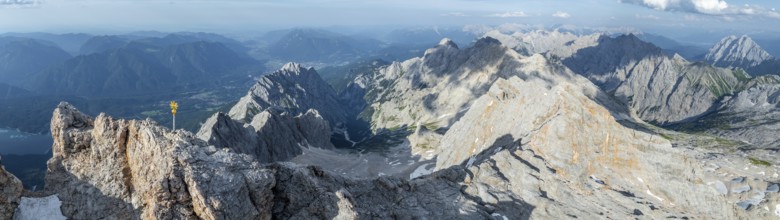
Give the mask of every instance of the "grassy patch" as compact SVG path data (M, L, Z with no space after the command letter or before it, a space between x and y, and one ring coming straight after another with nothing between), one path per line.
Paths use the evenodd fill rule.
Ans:
M670 135L663 133L659 133L659 135L663 138L667 140L671 140L669 141L673 140L673 137Z
M422 125L424 127L428 130L430 131L434 131L439 128L437 125L438 123L434 121L435 122L429 122Z
M751 164L759 166L771 166L771 164L770 162L758 159L752 157L748 157L748 161L749 160Z

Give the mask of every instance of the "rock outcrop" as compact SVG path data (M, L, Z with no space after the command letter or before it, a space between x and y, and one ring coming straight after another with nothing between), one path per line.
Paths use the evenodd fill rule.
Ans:
M537 78L522 80L516 77L498 80L487 94L475 101L470 110L445 134L440 147L442 152L437 160L437 170L460 165L468 168L474 175L472 182L486 181L471 191L488 192L498 200L519 196L525 201L546 212L532 213L531 217L543 219L566 215L589 219L600 218L597 213L602 212L609 216L631 215L637 212L651 219L685 215L725 218L735 215L726 201L715 194L695 174L702 169L685 152L672 148L670 142L659 135L625 127L634 123L618 111L608 109L599 103L611 103L608 97L585 79L574 77L570 80L564 80L567 75L560 73L549 81ZM674 210L687 210L683 215ZM581 205L562 205L565 203ZM490 154L507 149L494 155Z
M340 105L338 96L335 90L322 79L313 68L305 68L296 63L287 63L281 70L262 76L250 90L247 95L241 98L237 104L233 106L229 112L229 116L234 119L248 123L257 114L268 108L274 107L290 113L296 115L304 113L309 109L315 109L321 113L323 118L329 122L333 127L347 121L347 111Z
M757 66L765 61L775 59L771 55L760 47L757 43L752 40L749 36L745 35L738 37L732 35L724 38L719 42L711 47L705 57L705 61L719 67L748 69Z
M288 163L261 165L249 156L235 153L228 149L218 149L205 143L186 131L170 131L151 121L117 120L103 114L93 119L79 112L72 106L62 103L55 111L52 121L52 131L55 142L47 176L46 191L57 194L62 203L63 214L71 219L100 218L139 219L249 219L294 218L299 219L328 218L489 218L496 210L461 192L461 182L469 175L462 169L452 169L440 172L435 175L409 181L395 178L382 178L371 180L358 180L346 179L314 167L303 167ZM516 200L501 207L509 217L527 216L531 211L525 203Z
M611 93L622 102L631 108L643 120L662 125L690 121L713 111L722 97L740 91L744 83L749 77L743 72L733 71L726 69L715 68L702 63L691 63L679 56L668 56L659 48L653 45L642 41L632 35L624 35L614 38L602 37L597 46L580 49L574 56L563 61L564 64L575 72L588 78L606 92Z
M20 199L23 189L21 181L12 174L5 170L5 169L0 162L0 219L12 219L14 211L19 204Z
M198 138L218 148L229 148L236 152L252 155L263 163L279 161L286 161L302 153L301 147L316 147L326 149L334 149L330 141L331 130L328 124L316 110L312 109L300 115L294 117L285 112L269 108L255 115L250 123L246 124L231 118L223 113L217 113L208 119L197 134Z
M51 125L54 142L53 149L53 158L49 160L46 178L46 191L58 194L64 216L73 219L112 218L119 219L190 219L194 218L217 219L270 219L269 211L271 206L268 202L273 184L272 173L263 168L248 155L241 155L210 147L187 132L172 132L151 121L117 120L102 114L93 119L77 111L74 107L67 104L60 104L54 112Z

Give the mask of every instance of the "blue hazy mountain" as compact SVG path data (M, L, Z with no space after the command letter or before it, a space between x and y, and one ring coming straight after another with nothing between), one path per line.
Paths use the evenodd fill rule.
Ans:
M88 96L97 96L148 93L214 86L227 77L235 76L243 70L257 64L257 61L242 56L221 43L200 41L178 44L174 44L182 40L177 37L167 37L131 42L119 48L97 53L77 56L64 62L60 65L44 70L28 82L28 90L49 94L61 94Z
M50 42L44 42L39 40L15 37L2 37L0 40L0 82L6 83L10 85L15 85L28 79L37 73L52 65L58 64L70 58L69 54Z

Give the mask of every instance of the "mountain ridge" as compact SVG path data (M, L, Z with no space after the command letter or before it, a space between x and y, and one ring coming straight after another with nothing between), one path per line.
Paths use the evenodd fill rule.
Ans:
M756 66L765 61L774 59L774 57L764 50L754 41L748 35L743 35L739 37L731 35L724 38L712 47L705 56L704 60L718 67L737 68L748 69Z

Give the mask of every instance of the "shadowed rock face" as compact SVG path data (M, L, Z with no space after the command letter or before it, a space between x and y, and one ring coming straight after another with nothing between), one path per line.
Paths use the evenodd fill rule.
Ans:
M217 113L206 121L197 134L198 138L218 148L229 148L238 153L248 154L257 158L259 162L264 163L279 161L286 161L302 153L301 147L314 147L328 149L334 148L330 141L331 130L327 121L322 118L316 110L312 109L303 114L293 117L287 113L272 109L268 109L255 115L250 123L246 124L233 119L222 113Z
M562 62L574 72L586 77L605 91L612 94L636 113L641 119L658 124L669 124L690 121L713 111L721 97L737 92L741 89L743 82L748 76L725 69L716 68L700 63L691 63L679 56L668 57L661 49L653 45L642 41L632 35L624 36L614 38L602 37L597 46L580 49L575 55Z
M346 122L347 118L347 112L340 104L336 91L325 82L313 68L305 68L295 63L288 63L281 69L273 73L263 76L250 90L247 95L241 98L237 104L233 106L229 112L230 117L243 122L249 122L253 119L254 115L268 108L277 108L294 115L305 113L309 109L315 109L321 113L323 118L333 126Z
M19 200L23 190L22 183L12 174L5 170L5 169L0 162L0 219L12 219L14 211L19 204Z

